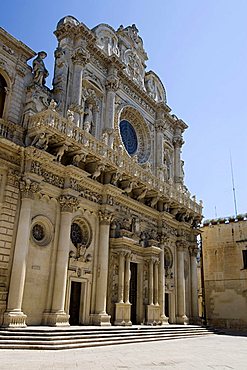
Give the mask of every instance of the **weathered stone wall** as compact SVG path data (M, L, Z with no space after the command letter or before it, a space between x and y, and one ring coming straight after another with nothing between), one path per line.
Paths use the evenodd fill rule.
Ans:
M242 329L247 328L247 269L243 269L243 263L242 250L247 249L247 220L224 223L203 227L202 239L203 245L204 278L205 286L205 294L206 312L208 323L215 326L237 329Z
M6 308L7 294L9 282L10 269L11 263L12 250L14 245L15 237L15 231L16 223L18 219L18 203L19 191L15 177L12 173L5 170L0 171L0 210L1 208L0 217L0 324L2 321L2 316Z

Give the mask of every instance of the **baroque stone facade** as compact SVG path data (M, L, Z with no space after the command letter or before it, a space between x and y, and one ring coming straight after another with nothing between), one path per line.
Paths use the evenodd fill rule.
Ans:
M21 327L27 325L107 325L156 324L196 322L198 318L196 264L198 226L202 217L202 204L192 197L184 184L183 163L181 159L182 135L187 126L183 121L172 114L166 100L166 91L158 76L152 71L146 72L147 55L136 26L120 27L116 31L108 25L101 24L91 30L72 16L67 16L60 20L55 31L58 43L55 53L53 88L49 89L45 84L49 73L45 66L46 51L36 53L2 29L0 29L0 213L0 325L7 327ZM33 58L32 69L26 62Z
M202 230L202 240L203 262L206 318L209 325L236 330L247 330L247 215L240 215L236 217L224 218L209 221L205 221Z

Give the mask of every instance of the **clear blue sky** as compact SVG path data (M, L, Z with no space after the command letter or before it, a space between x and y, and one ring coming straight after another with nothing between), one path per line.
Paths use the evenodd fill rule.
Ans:
M155 71L163 81L167 91L168 103L174 113L185 121L190 126L185 134L185 142L182 156L185 161L185 182L191 192L204 201L204 214L206 218L215 218L215 206L218 217L234 214L234 208L229 154L231 150L237 197L238 213L247 213L247 158L246 153L247 127L247 0L155 0L151 1L139 0L127 0L123 1L111 0L69 0L52 1L1 0L0 25L17 38L25 43L36 51L45 50L48 54L46 65L52 76L53 70L53 52L56 46L56 39L53 32L59 19L66 15L72 15L91 28L100 23L107 23L116 29L121 23L125 26L135 23L139 30L149 57L147 68Z

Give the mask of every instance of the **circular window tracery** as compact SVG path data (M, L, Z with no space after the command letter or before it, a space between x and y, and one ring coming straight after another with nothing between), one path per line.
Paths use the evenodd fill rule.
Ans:
M37 245L41 246L45 246L49 244L52 239L53 231L53 226L49 219L47 217L43 216L36 216L33 220L31 227L31 240Z
M91 234L92 236L91 230L88 224L83 220L77 220L73 222L71 226L71 230L70 237L72 242L75 247L82 246L88 247L90 245L91 239Z
M32 233L33 237L36 241L40 241L44 239L45 235L44 227L40 224L36 224L33 226Z
M138 162L143 163L147 162L150 156L151 152L151 135L149 127L147 122L142 115L136 108L130 106L126 106L120 110L121 112L118 116L118 121L117 123L121 140L126 150L130 156L137 155Z
M125 120L122 120L120 123L120 132L122 140L127 151L130 155L134 155L137 150L138 144L137 136L135 130L129 121Z

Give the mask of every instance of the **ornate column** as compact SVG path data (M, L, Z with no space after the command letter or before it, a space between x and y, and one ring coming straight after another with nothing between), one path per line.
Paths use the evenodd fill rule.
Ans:
M125 254L126 254L124 251L120 251L119 254L119 274L118 285L119 283L118 290L118 303L123 303L124 301L124 280L125 270L124 272Z
M184 142L181 135L177 135L179 136L175 136L173 141L174 149L174 178L175 182L181 182L183 179L183 177L181 169L181 148Z
M74 122L77 127L82 127L83 122L82 121L82 115L83 111L82 102L82 79L85 65L88 63L90 55L87 51L81 49L77 49L73 55L72 57L72 61L74 65L73 79L72 100L72 105L69 107L73 110L74 114Z
M155 297L155 301L158 297L158 291L156 287L157 286L158 288L158 260L156 264L156 259L153 258L155 257L151 257L149 261L149 274L148 289L148 293L149 303L146 308L147 310L147 316L146 321L148 325L155 325L159 323L160 321L160 308L158 303L154 305L154 299Z
M162 168L164 164L164 132L165 126L164 113L163 109L158 109L157 113L156 114L155 128L156 130L156 158L157 168Z
M149 261L149 273L148 290L148 297L149 305L153 305L153 293L154 291L153 286L154 288L153 279L153 274L154 260L151 258Z
M129 298L130 280L130 260L131 254L129 253L126 254L125 265L125 290L124 299L125 303L131 303L129 302Z
M130 276L130 262L131 254L130 252L120 251L119 254L119 278L118 299L118 303L116 303L115 318L114 325L120 325L127 326L132 325L131 320L131 304L129 301Z
M184 249L186 246L186 242L182 240L178 240L180 241L177 241L177 323L180 324L186 324L188 323L188 319L185 313L185 286L184 265Z
M159 274L159 295L160 315L160 319L161 325L169 324L168 323L168 319L165 315L165 276L164 257L164 245L165 244L161 243L160 248L161 250L160 255Z
M193 323L198 323L198 295L198 288L197 267L197 259L198 249L197 244L192 243L192 244L189 248L190 256L190 260L191 280L191 310Z
M32 200L34 195L38 190L39 185L35 182L33 182L29 179L20 181L21 203L17 233L11 275L8 298L7 310L4 315L4 321L3 326L8 327L25 327L26 325L25 321L27 316L22 311L22 305L26 274L28 255L30 233Z
M68 195L62 195L59 199L61 210L61 215L59 232L55 271L55 277L53 294L52 303L52 309L50 314L48 314L47 321L48 325L57 326L69 326L69 315L64 311L67 277L67 273L69 253L70 241L71 225L72 221L73 213L76 209L78 205L78 201L76 197Z
M110 325L110 316L106 312L107 287L108 271L109 247L109 240L110 224L112 217L112 213L106 210L102 211L99 211L99 223L100 221L99 230L99 234L98 257L98 271L96 289L96 315L93 316L94 323L102 326L105 325Z
M105 119L105 125L104 130L108 135L108 145L112 147L113 147L113 132L114 128L115 106L115 102L116 92L118 88L119 84L119 80L117 76L117 70L115 66L111 65L108 72L108 76L106 82L106 86L107 94L106 98Z
M159 277L158 270L159 262L157 259L154 263L154 303L157 307L159 305L158 298L158 293Z

